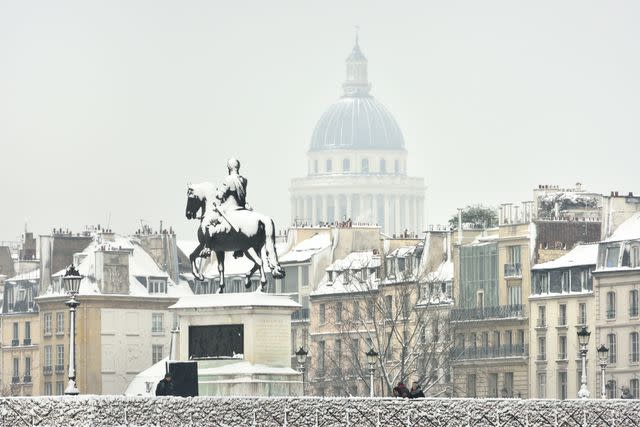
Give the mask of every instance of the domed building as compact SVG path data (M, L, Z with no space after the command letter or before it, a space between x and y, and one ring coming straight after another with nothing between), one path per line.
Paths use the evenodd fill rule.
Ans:
M306 177L293 179L291 185L291 211L292 221L295 225L340 222L350 219L353 224L378 224L388 235L423 231L424 211L424 182L422 178L408 176L406 169L407 153L402 132L392 115L379 101L370 94L371 87L367 75L368 63L356 39L355 46L346 61L346 80L343 85L344 95L327 109L318 122L314 130L308 155L308 173Z

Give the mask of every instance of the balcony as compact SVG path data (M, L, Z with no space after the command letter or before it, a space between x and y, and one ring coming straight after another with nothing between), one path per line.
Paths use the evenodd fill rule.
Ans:
M30 374L23 376L23 382L26 384L31 384L32 382L32 378Z
M566 352L560 352L562 353L558 353L556 361L564 362L568 361L568 356Z
M20 381L20 377L18 376L12 376L12 384L18 384Z
M504 276L507 277L513 277L515 278L522 277L521 263L513 263L511 264L504 264Z
M565 315L566 316L561 316L558 318L558 322L556 326L558 328L566 328L568 325L567 320L567 316Z
M526 357L528 354L528 346L519 344L520 345L510 345L481 347L468 347L466 348L456 347L452 350L451 357L455 360L465 360L488 359L498 358L519 357Z
M536 358L536 360L542 362L546 361L546 354L544 353L540 354L538 354Z
M586 326L587 322L586 320L586 316L578 316L577 321L576 327L577 326Z
M629 309L629 317L634 318L640 317L639 316L639 311L638 306L631 306Z
M29 338L25 338L23 341L23 345L25 346L29 346L32 345L32 340Z
M19 346L19 339L13 339L11 342L11 346L15 347L18 346Z
M51 366L44 366L43 369L43 375L51 375L53 370L53 367Z
M64 365L55 365L55 372L58 373L64 373L65 369L64 370Z
M616 310L614 309L607 309L606 312L607 319L615 319L616 315Z
M536 322L536 329L545 329L547 328L546 319L542 318L538 318Z
M303 308L297 311L296 311L291 314L291 320L297 321L308 320L310 317L310 309L308 308Z
M463 308L453 309L451 313L451 318L453 322L477 321L481 320L496 319L521 318L525 317L524 309L523 305L506 305L504 306L498 306L478 308Z

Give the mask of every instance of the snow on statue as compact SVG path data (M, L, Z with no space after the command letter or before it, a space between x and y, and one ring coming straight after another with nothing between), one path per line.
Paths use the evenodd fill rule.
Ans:
M224 266L225 252L233 252L234 257L245 256L255 264L245 276L245 288L251 287L250 278L256 270L260 270L261 291L265 291L267 282L263 263L268 265L275 279L284 277L284 272L279 263L275 247L275 227L272 219L252 210L246 203L247 180L239 174L240 162L234 158L227 162L228 174L218 189L210 182L188 185L186 213L187 219L200 219L200 225L197 232L199 244L189 257L194 275L198 280L205 280L196 263L197 258L208 258L212 252L216 255L220 277L219 293L224 292L225 283L224 276Z

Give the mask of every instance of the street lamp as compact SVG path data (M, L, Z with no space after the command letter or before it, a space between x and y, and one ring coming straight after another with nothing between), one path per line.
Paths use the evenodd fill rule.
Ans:
M607 367L608 353L609 349L602 343L597 349L598 356L601 370L601 398L606 399L605 371L606 365Z
M299 371L302 375L303 387L303 395L305 395L305 367L307 359L308 352L303 349L305 348L301 347L295 353Z
M78 395L79 391L76 384L76 370L75 337L75 319L76 309L80 304L75 298L79 291L80 283L83 277L72 264L67 270L62 279L65 291L70 295L70 299L65 304L70 308L70 324L69 367L68 375L69 379L67 387L65 391L65 395Z
M587 348L591 332L588 331L586 327L582 327L580 331L577 332L579 345L580 345L580 353L582 362L581 386L577 396L582 399L586 399L589 398L590 394L587 387L586 362L586 356L589 348Z
M378 357L378 353L372 348L366 353L367 361L369 366L370 382L370 397L374 397L374 379L375 365L377 361Z

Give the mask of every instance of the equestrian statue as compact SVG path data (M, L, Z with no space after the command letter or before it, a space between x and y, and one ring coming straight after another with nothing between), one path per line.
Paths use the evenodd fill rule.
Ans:
M186 214L187 219L201 219L197 234L199 244L189 257L194 277L198 280L205 280L196 262L198 258L209 258L213 252L216 257L220 278L219 293L223 293L225 287L224 270L225 252L232 252L235 258L245 256L255 264L245 276L245 288L251 288L251 276L259 269L261 286L259 290L265 292L267 283L264 264L267 264L274 278L284 278L284 271L279 263L275 245L275 227L272 219L254 211L246 202L247 179L239 174L240 162L232 158L227 162L228 174L218 189L212 183L188 184Z

